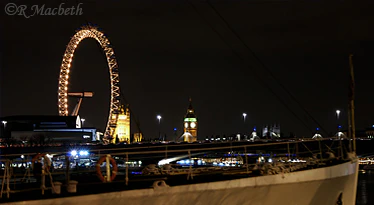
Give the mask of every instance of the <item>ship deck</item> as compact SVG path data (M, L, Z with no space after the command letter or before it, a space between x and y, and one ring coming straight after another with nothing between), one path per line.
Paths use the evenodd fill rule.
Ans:
M35 182L35 178L26 174L24 169L17 176L17 169L14 167L9 183L10 190L8 199L4 191L0 202L10 202L85 195L133 190L147 189L152 188L155 181L165 181L170 187L203 183L224 181L262 176L282 174L333 166L347 162L341 157L329 157L321 154L327 152L332 152L339 153L342 147L324 146L319 150L312 150L305 145L299 145L299 150L288 142L266 143L262 142L253 144L239 144L227 146L214 146L201 148L185 147L182 150L180 146L168 147L165 153L165 146L155 146L145 151L144 146L139 152L139 148L133 149L122 149L98 150L102 154L111 151L111 156L123 157L121 159L141 159L148 163L140 167L123 167L118 169L118 173L114 181L110 182L103 182L97 177L96 166L86 169L56 169L51 172L52 182L62 182L61 194L52 194L51 180L47 174L45 185L48 188L43 191L40 187L40 182ZM192 153L203 155L209 154L214 156L221 155L227 157L236 157L240 156L244 163L239 166L220 167L214 166L197 166L187 165L181 166L174 163L174 167L173 171L145 174L144 169L152 162L156 162L162 159L183 155L183 156L191 159ZM294 152L300 159L305 158L310 160L302 162L256 162L257 156L273 156L274 158L292 158ZM78 181L76 193L68 193L66 189L68 180ZM332 141L327 140L323 141L310 141L312 145L321 145L321 142L328 142L330 146ZM2 159L13 156L15 155L1 155ZM1 180L4 189L6 184L6 180ZM307 155L314 155L314 158L308 157L303 157ZM63 156L64 153L60 153L55 156ZM3 169L0 176L5 176ZM227 156L227 153L232 153L232 155ZM25 181L20 179L31 179Z

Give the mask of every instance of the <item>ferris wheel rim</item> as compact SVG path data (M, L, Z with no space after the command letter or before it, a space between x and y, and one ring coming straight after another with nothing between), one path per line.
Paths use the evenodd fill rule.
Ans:
M118 65L111 43L104 33L98 30L97 27L85 26L78 30L75 34L70 40L65 50L60 68L60 71L58 87L58 108L60 116L69 116L68 105L68 88L71 64L73 60L74 54L76 49L80 43L82 41L87 38L92 38L96 40L100 45L105 54L109 70L110 78L111 89L110 96L110 106L108 119L107 124L105 130L105 137L110 137L114 132L118 118L118 114L120 107L120 92L119 81L120 83Z

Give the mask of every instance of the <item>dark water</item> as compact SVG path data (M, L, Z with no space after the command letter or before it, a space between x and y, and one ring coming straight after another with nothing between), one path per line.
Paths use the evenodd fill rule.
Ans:
M357 205L374 205L374 171L368 171L364 172L360 172L359 174L357 191L356 204Z

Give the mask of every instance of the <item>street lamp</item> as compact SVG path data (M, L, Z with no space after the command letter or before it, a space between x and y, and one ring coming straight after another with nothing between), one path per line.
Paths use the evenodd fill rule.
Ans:
M245 131L246 127L245 126L245 122L247 114L245 113L242 114L243 118L243 125L244 127L243 132L243 136L245 136ZM243 139L244 139L244 138L243 137Z
M8 121L2 121L3 126L4 128L2 130L2 135L6 135L5 134L5 130L7 122ZM3 137L5 136L1 136Z
M339 116L341 111L340 110L336 110L337 118L339 121Z
M82 123L82 129L84 126L85 119L83 118L81 119Z
M244 123L247 115L246 113L245 113L241 114L243 115Z
M339 118L341 111L340 110L336 110L337 120L338 132L340 129L339 122Z
M160 129L161 125L160 127L160 121L162 117L160 116L162 115L157 115L157 118L159 122L159 140L161 140L161 136Z

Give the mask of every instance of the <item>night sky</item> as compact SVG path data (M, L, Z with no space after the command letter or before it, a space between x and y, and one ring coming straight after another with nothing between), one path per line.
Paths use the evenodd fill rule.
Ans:
M276 0L241 0L209 1L214 6L261 62L260 63L244 45L228 28L206 1L159 0L155 1L142 0L138 1L120 0L97 3L92 0L80 1L13 1L1 1L0 33L1 47L0 63L1 73L1 105L0 116L21 115L54 115L58 113L57 104L58 78L62 59L66 46L79 27L87 22L97 24L106 34L114 48L120 70L121 88L135 115L146 138L158 136L158 114L162 115L160 131L172 137L174 126L181 133L183 119L191 96L199 122L199 139L206 136L250 132L255 125L259 130L264 125L277 123L281 124L281 132L288 136L291 131L298 136L311 137L317 125L303 110L307 110L327 133L336 131L337 120L335 110L341 109L340 123L346 127L348 102L349 72L348 54L353 53L356 83L356 120L357 130L374 125L374 100L372 79L374 75L374 2L369 0L351 1L301 0L290 1ZM69 91L95 91L94 98L84 100L79 115L86 119L86 125L104 129L109 111L109 75L105 56L98 43L92 39L86 39L78 47L75 53L69 83ZM54 8L63 2L67 8L81 3L83 16L34 16L29 18L6 15L3 9L8 2L29 6L37 5ZM283 85L298 101L297 103L282 88ZM242 115L243 111L248 114L244 124ZM132 132L137 132L135 124L132 120ZM76 103L70 99L70 108ZM273 74L268 73L261 63ZM278 95L284 103L279 102ZM283 105L290 107L292 112Z

